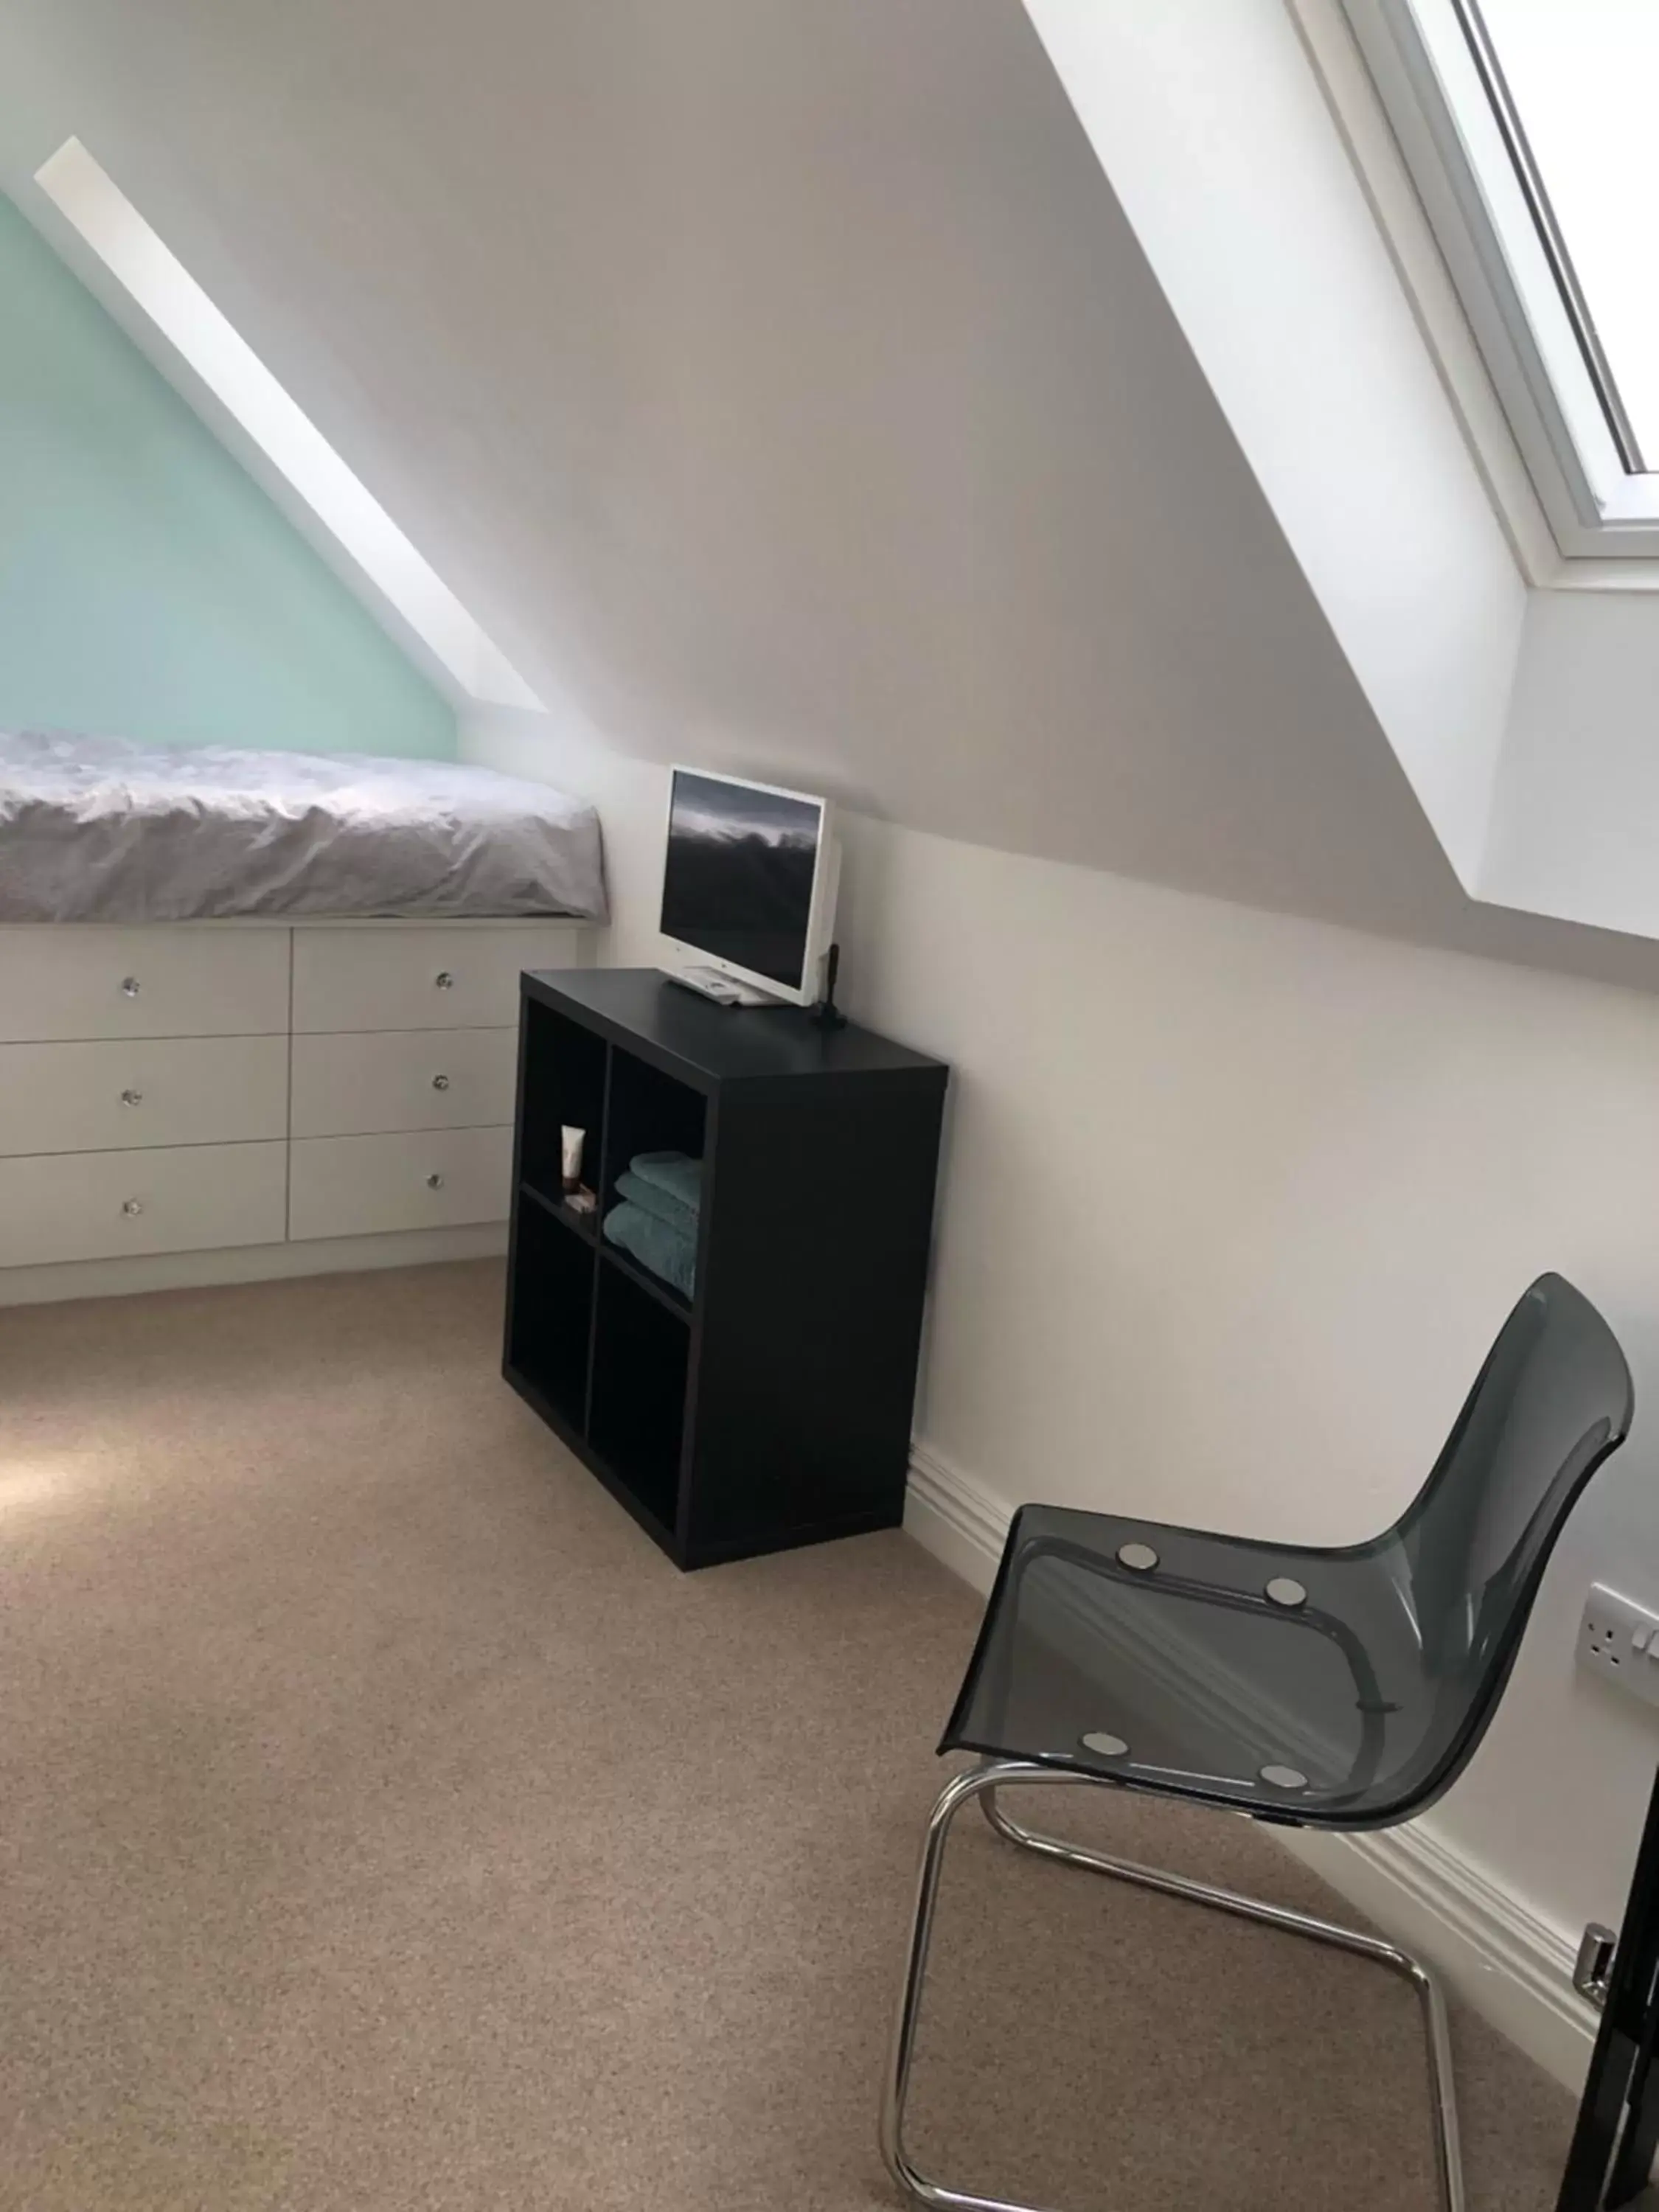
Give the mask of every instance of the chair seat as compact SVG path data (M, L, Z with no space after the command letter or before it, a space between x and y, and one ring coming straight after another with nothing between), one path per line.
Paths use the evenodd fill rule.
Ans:
M1288 1823L1361 1828L1390 1824L1432 1789L1434 1760L1445 1753L1477 1655L1478 1624L1469 1611L1451 1645L1428 1644L1408 1547L1397 1539L1340 1550L1291 1548L1107 1515L1028 1505L1016 1516L975 1658L940 1747L1061 1765L1139 1788L1201 1798Z

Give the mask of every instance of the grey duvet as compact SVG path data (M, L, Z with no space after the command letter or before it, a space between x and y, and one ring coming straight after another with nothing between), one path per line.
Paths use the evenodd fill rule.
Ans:
M544 785L476 768L399 759L201 748L157 750L117 739L0 732L0 922L136 922L263 915L574 915L604 920L605 900L599 822L592 805Z

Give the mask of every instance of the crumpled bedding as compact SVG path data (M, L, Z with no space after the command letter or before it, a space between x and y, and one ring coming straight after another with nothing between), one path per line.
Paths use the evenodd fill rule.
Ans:
M475 916L572 915L604 921L606 909L599 825L592 805L544 785L473 767L376 757L243 751L216 747L156 750L116 738L0 731L0 922L169 922L216 917L278 915Z

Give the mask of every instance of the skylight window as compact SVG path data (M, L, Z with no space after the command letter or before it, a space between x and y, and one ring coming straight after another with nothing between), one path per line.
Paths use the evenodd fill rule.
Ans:
M1343 0L1561 550L1571 556L1659 553L1659 264L1650 126L1659 69L1659 0Z
M189 368L221 404L469 698L483 703L537 708L538 698L403 532L79 141L71 137L37 173L37 181L68 222Z

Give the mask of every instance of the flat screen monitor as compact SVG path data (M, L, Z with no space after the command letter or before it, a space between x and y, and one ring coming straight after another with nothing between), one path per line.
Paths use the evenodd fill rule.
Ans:
M836 860L829 802L818 796L678 767L672 772L660 928L678 948L771 997L808 1005L819 996L820 965L833 923Z

